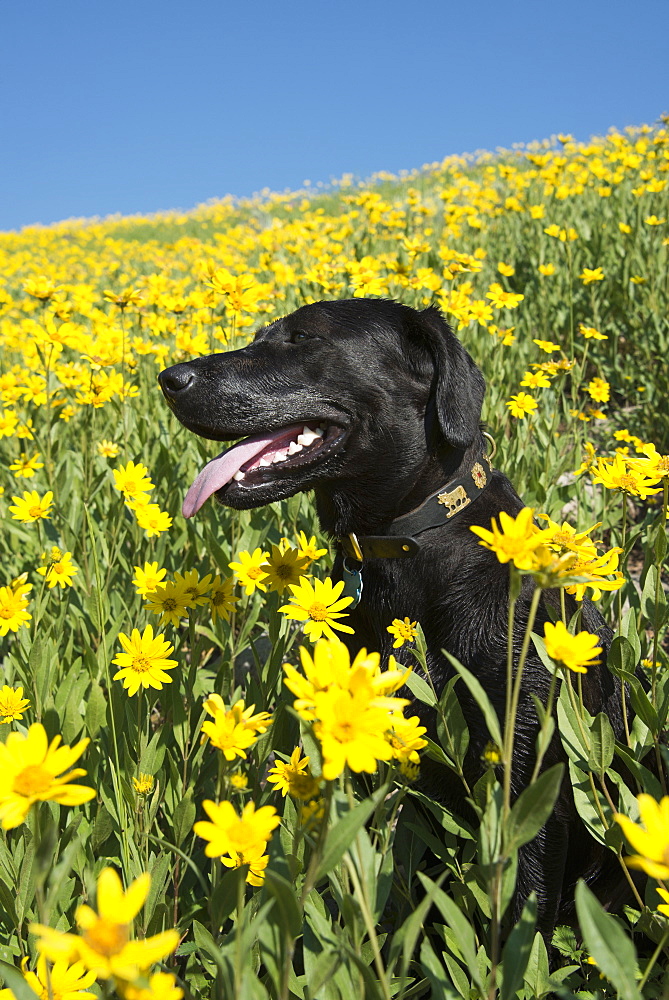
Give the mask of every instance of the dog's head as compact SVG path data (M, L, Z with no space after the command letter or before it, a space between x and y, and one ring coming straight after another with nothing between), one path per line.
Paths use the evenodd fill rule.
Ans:
M420 312L387 300L354 299L322 302L304 307L258 331L252 344L240 350L208 356L168 368L158 376L165 398L180 421L199 436L222 441L244 439L208 464L192 486L184 503L184 514L191 517L213 493L220 502L239 509L255 507L308 490L336 483L389 480L399 498L410 488L426 456L467 449L477 437L484 390L483 377L435 308Z

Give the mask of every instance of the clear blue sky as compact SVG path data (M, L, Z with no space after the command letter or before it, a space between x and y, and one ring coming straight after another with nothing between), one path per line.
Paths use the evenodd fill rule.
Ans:
M456 0L245 0L2 0L0 7L0 230L71 217L188 208L214 197L299 187L305 179L327 182L349 171L362 178L377 170L410 168L460 152L510 145L569 131L581 140L615 127L652 121L669 107L669 0Z

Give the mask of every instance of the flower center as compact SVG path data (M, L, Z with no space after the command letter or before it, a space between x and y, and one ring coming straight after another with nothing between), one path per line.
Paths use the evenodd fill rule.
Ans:
M3 619L8 619L12 618L15 612L12 608L5 605L0 610L0 617L5 618Z
M318 784L311 774L305 773L296 773L288 777L289 790L292 795L303 800L310 798L318 792Z
M620 485L621 489L625 490L634 491L636 487L636 481L634 477L630 475L623 475L620 479Z
M169 612L176 610L177 606L176 601L172 598L166 598L163 602L163 607L166 612L171 611Z
M263 838L253 826L253 825L243 820L236 822L227 830L232 849L230 853L237 853L241 858L243 854L251 849L253 845ZM240 860L240 864L246 863L244 860Z
M276 575L282 579L290 579L293 575L293 571L291 566L287 564L280 564L275 567L275 571Z
M132 665L132 669L137 672L142 673L149 671L151 668L151 660L144 656L135 656Z
M110 957L121 952L128 940L127 925L114 923L105 919L99 918L95 924L82 935L86 943L93 951L106 957Z
M314 601L308 609L308 613L311 619L315 621L323 621L327 619L328 615L328 609L322 602Z
M31 517L36 518L41 517L43 512L41 506L33 506L28 509L28 513Z
M13 788L14 792L28 798L38 795L48 790L52 784L53 778L51 774L45 769L39 765L30 765L19 772L15 779Z
M264 575L264 571L260 567L256 566L250 566L246 571L247 576L251 579L257 579L261 576Z
M332 728L332 735L338 742L343 743L349 742L355 739L356 735L356 731L355 727L351 722L344 720L337 722Z

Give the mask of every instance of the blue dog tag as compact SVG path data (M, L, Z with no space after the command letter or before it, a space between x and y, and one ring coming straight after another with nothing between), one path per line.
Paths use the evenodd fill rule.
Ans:
M362 592L363 585L361 569L351 569L348 564L347 560L344 560L342 573L344 582L344 586L341 597L353 597L352 603L347 607L347 611L356 607L360 600Z

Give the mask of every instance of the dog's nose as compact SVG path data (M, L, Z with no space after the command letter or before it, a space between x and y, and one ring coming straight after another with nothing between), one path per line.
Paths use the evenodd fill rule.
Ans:
M164 392L171 395L177 394L187 388L191 383L195 377L193 371L189 368L187 364L180 364L169 368L161 372L158 377L159 382Z

